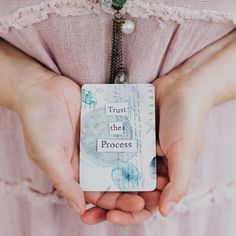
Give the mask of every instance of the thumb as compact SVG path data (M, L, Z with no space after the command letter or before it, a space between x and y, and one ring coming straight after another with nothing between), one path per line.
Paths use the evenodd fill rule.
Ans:
M55 157L46 158L47 162L39 163L42 165L40 165L43 170L47 175L57 190L60 195L64 197L67 201L69 206L75 210L78 214L82 215L85 211L85 202L84 195L80 187L80 186L76 180L73 169L70 163L66 161L66 157L64 156L53 156Z
M164 216L169 215L175 206L186 194L188 190L191 180L195 159L197 153L190 150L196 150L190 148L190 143L180 140L170 145L170 146L166 154L168 160L168 164L169 174L170 181L162 192L159 204L160 209L160 213Z

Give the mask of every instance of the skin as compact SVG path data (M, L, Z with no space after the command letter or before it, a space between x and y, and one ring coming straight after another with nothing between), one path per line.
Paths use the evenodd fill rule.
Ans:
M159 78L153 82L156 90L156 94L157 116L159 116L159 138L157 141L157 154L162 160L159 165L160 169L158 173L163 175L163 184L158 183L162 191L157 191L138 194L145 198L145 208L139 212L131 213L126 213L115 210L102 213L99 208L93 210L88 217L85 213L83 220L94 219L90 222L97 223L96 219L104 218L111 222L126 226L132 224L137 224L150 217L158 210L164 216L168 216L172 211L175 205L187 194L191 180L195 161L204 142L202 135L204 131L204 124L207 116L212 107L228 100L236 97L236 31L233 32L198 53L177 68L166 75ZM154 207L157 203L157 208L153 211L146 212L146 207ZM97 212L100 212L98 217Z
M43 170L57 190L67 201L69 206L81 215L85 212L85 203L92 203L107 210L114 209L119 209L122 211L131 211L135 212L144 208L144 200L136 194L89 192L83 193L79 185L79 155L78 157L79 130L80 94L80 87L71 80L65 77L55 74L21 52L9 45L4 41L0 41L0 65L1 69L0 90L0 105L8 108L16 112L20 119L22 124L26 149L29 157L37 166Z
M204 123L209 112L215 105L236 97L236 35L235 31L204 49L168 74L159 78L153 82L156 92L157 115L159 119L159 137L157 141L157 150L159 166L157 181L157 188L154 192L136 193L131 194L121 193L82 192L78 183L79 158L78 153L78 146L80 94L80 87L68 78L55 74L3 41L0 41L0 66L2 70L0 81L0 105L11 109L17 113L22 123L27 152L32 161L43 170L61 195L68 201L68 205L80 214L82 221L88 224L96 224L105 220L122 225L137 224L149 218L158 211L164 216L169 215L175 206L187 193L190 184L195 161L204 141L202 138ZM85 211L85 202L94 203L94 207Z

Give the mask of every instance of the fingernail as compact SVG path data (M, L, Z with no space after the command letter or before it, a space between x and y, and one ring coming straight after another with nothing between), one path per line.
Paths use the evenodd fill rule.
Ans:
M80 209L75 202L71 201L68 201L68 203L69 207L76 211L79 215L81 214L81 210Z
M168 215L172 212L176 205L176 203L172 201L168 203L166 207L166 212Z

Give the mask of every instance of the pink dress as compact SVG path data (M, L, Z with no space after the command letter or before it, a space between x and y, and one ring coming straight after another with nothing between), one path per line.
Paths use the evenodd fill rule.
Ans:
M0 107L0 236L7 236L90 236L94 235L111 236L129 236L133 235L140 236L154 235L161 236L182 236L223 235L236 236L236 145L236 98L215 107L210 113L205 126L205 142L196 164L190 192L177 207L172 215L167 218L162 218L158 214L142 224L125 228L105 222L95 226L87 226L81 223L79 219L53 191L52 187L42 172L29 161L25 152L21 126L15 113ZM80 84L94 82L103 83L109 79L109 64L111 40L111 28L112 10L103 11L97 0L0 0L0 36L26 53L56 72L67 76ZM133 34L124 36L124 61L129 69L130 81L141 82L151 82L159 76L165 74L203 48L227 34L235 28L236 20L236 0L129 0L123 11L136 22L136 29Z

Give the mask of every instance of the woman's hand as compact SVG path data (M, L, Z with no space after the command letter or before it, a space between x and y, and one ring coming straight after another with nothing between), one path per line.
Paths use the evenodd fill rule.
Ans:
M42 79L19 94L18 101L14 107L21 120L23 128L26 148L29 156L35 164L39 166L47 175L60 194L68 201L69 206L81 214L85 212L84 196L78 183L79 179L79 121L81 101L80 90L79 86L69 79L65 77L56 75L52 76L47 79ZM116 209L120 209L124 211L138 211L143 208L144 202L142 198L138 196L128 194L114 193L86 192L85 197L86 202L92 203L107 210Z
M87 201L98 205L87 211L83 220L88 223L97 223L107 219L112 222L126 225L140 222L150 216L158 207L163 215L169 215L174 203L178 202L187 191L191 178L194 161L202 145L202 134L204 121L211 106L236 96L236 63L234 59L236 55L236 33L232 32L229 36L206 48L168 75L160 78L154 82L157 93L156 101L160 110L160 116L158 154L166 157L168 161L169 175L170 180L168 184L164 181L163 192L157 194L153 192L138 195L144 196L146 209L142 209L144 204L142 199L137 195L126 194L124 195L108 193L86 193ZM83 194L78 183L78 167L79 163L77 145L78 141L76 137L79 117L80 99L80 89L76 84L67 78L50 73L39 64L16 49L0 41L0 65L1 69L0 90L0 105L10 108L17 112L23 124L26 147L31 158L38 166L44 170L62 195L67 199L70 206L80 213L84 212L85 204Z
M158 182L157 191L143 193L139 193L145 200L145 208L139 212L131 213L125 213L114 210L107 213L106 218L112 222L118 222L123 225L134 224L138 223L152 216L158 208L160 212L163 216L167 216L171 211L176 203L180 201L187 192L190 183L195 160L203 144L202 134L206 117L212 106L225 101L236 97L236 59L236 30L198 53L167 75L159 78L153 82L156 89L157 115L159 115L159 126L159 139L157 143L157 154L166 160L164 165L158 165L159 169L158 173L164 175L168 174L169 182L167 177L159 177Z
M126 226L140 223L146 220L154 215L158 210L158 205L162 189L167 185L168 179L166 176L157 176L157 187L155 191L150 192L130 193L131 194L123 193L105 193L104 199L99 200L97 206L87 210L84 215L81 216L82 221L87 224L96 224L101 222L107 220L112 223L118 224L124 226ZM118 200L115 205L115 199L119 199ZM111 207L107 208L108 204ZM140 205L142 201L143 205ZM110 210L104 210L108 208ZM107 203L110 202L110 204Z
M236 97L236 30L232 33L206 48L167 75L159 78L152 83L156 89L156 100L159 116L159 138L157 146L157 154L166 158L167 162L169 178L169 182L164 189L160 197L159 207L161 215L168 216L174 207L185 195L188 191L195 161L201 149L203 142L204 123L209 112L214 105Z
M167 216L171 211L176 203L177 203L184 197L188 190L191 180L194 164L200 150L203 144L203 135L205 119L212 106L212 100L194 85L194 83L190 78L178 77L171 73L168 75L160 78L153 83L156 89L156 102L159 109L159 138L157 146L157 151L159 156L166 157L169 177L169 182L164 189L160 197L159 208L162 215Z
M58 191L78 213L82 214L85 210L85 203L84 196L77 181L78 179L78 165L77 130L77 126L80 112L80 89L77 84L65 77L49 74L18 93L18 97L14 105L14 109L18 115L22 124L26 148L28 155L34 163L44 171Z
M91 203L95 204L99 207L104 208L102 211L114 209L118 209L126 211L138 211L143 209L144 202L142 198L136 195L117 193L112 193L88 192L84 194L81 190L79 184L79 153L78 149L79 143L79 121L81 100L80 91L80 87L70 79L56 74L45 68L37 62L0 39L0 66L1 70L0 87L0 105L7 107L15 111L18 115L22 123L24 133L25 145L30 158L38 166L45 172L59 192L68 202L69 206L81 214L85 211L85 201ZM101 221L101 217L96 217L96 222ZM90 216L88 221L94 220Z

